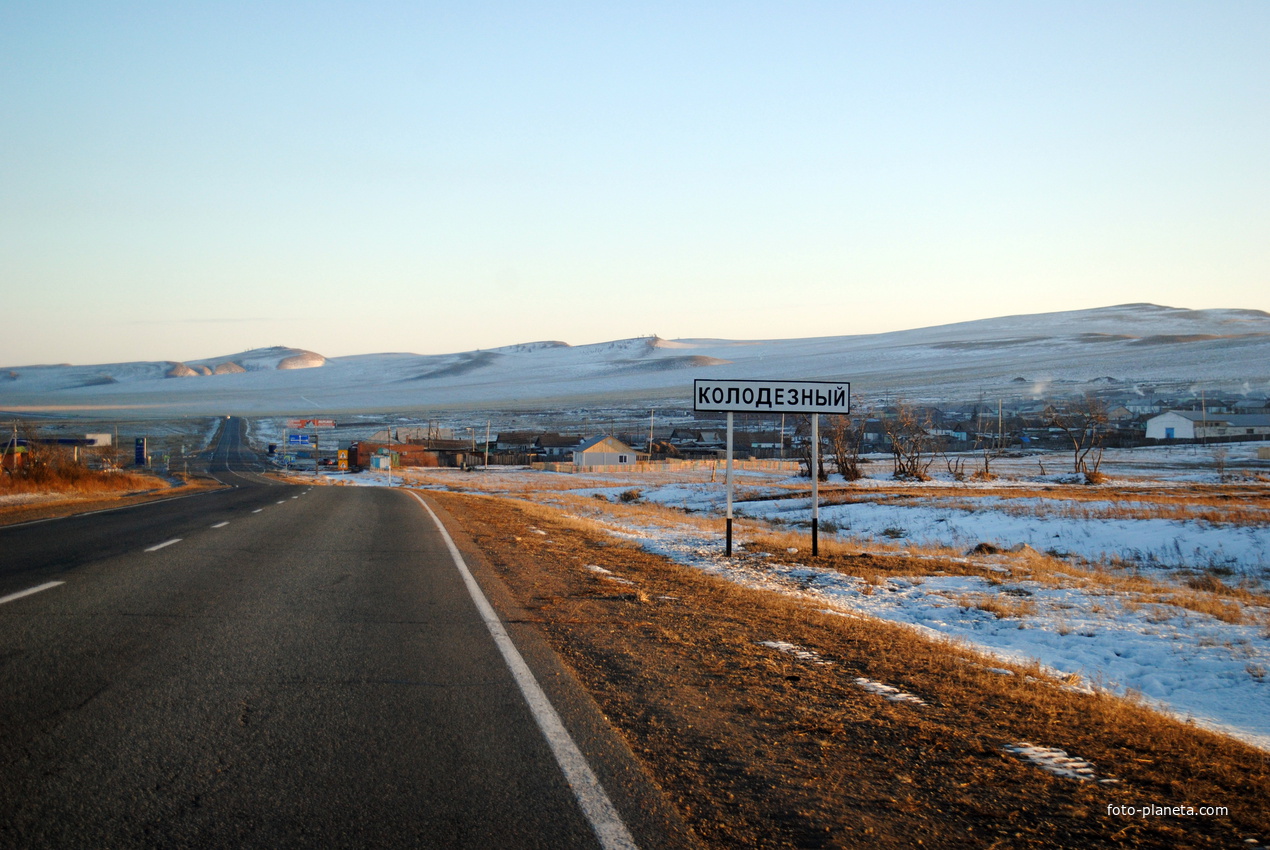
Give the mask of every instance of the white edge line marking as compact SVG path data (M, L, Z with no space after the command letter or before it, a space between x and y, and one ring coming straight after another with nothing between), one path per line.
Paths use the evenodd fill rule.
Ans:
M472 575L451 537L433 510L417 493L410 492L431 517L444 540L459 572L490 633L515 679L581 808L604 850L634 850L637 846L607 794L509 636L504 626Z
M143 551L148 552L153 552L174 544L182 541L182 538L176 538L155 545L147 548Z
M0 598L0 604L5 604L30 595L64 584L62 581L54 581L11 594Z
M229 521L224 521L217 524L212 525L211 528L221 528L227 526L229 523Z

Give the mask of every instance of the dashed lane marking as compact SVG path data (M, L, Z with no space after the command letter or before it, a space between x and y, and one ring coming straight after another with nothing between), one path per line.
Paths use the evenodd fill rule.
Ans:
M228 521L224 521L213 525L212 524L211 528L221 528L226 526L230 523Z
M153 552L175 544L181 542L182 538L176 538L155 545L147 548L143 551L148 552Z
M43 591L64 584L62 581L53 581L8 595L0 598L0 604L5 604Z

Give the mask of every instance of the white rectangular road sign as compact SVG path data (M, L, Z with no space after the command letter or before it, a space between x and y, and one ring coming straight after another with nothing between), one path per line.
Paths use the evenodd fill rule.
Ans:
M716 380L696 379L694 383L694 411L709 412L816 413L849 414L850 400L850 382L768 380Z

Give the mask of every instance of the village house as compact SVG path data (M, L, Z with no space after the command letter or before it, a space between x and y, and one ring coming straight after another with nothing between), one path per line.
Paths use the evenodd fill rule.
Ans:
M1270 414L1231 414L1194 410L1171 410L1147 420L1146 434L1147 440L1209 440L1216 441L1261 440L1270 438Z
M535 453L550 461L557 461L570 457L582 441L581 437L574 435L564 435L553 433L544 433L535 440L534 447Z
M479 465L482 459L480 452L474 452L470 442L460 440L420 439L406 443L382 442L369 440L353 442L348 449L349 465L354 468L368 468L372 466L372 457L390 455L393 467L452 467L461 468Z
M575 447L572 454L575 467L579 468L597 466L614 466L633 465L638 459L635 451L615 437L601 435L586 441Z
M541 433L535 431L508 431L499 433L496 437L492 448L498 453L510 453L527 454L533 451L535 442Z

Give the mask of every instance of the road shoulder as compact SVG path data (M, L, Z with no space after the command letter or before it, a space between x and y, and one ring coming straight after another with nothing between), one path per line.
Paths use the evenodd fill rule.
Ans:
M68 497L26 505L0 507L0 527L60 518L121 508L152 502L185 497L225 489L225 485L209 478L193 478L183 484L103 498L86 498Z
M542 635L540 628L542 620L521 605L465 529L470 517L461 523L431 494L425 496L443 524L543 690L641 847L693 850L702 846L665 795L611 724L593 698Z

